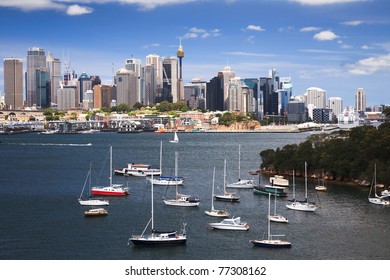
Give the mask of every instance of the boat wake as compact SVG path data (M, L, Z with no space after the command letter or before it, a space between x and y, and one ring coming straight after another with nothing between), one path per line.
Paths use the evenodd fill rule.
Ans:
M69 143L68 144L64 143L8 143L11 144L15 145L30 146L70 146L81 147L85 147L92 146L92 143L81 144Z

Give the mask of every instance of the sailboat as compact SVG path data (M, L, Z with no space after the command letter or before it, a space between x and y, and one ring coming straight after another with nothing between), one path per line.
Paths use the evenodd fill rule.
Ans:
M374 171L374 175L370 189L369 195L368 198L369 202L374 204L381 205L390 205L390 201L384 198L389 197L385 195L381 196L378 196L376 192L376 162L375 164ZM374 190L374 197L372 197L371 192L372 194L372 190Z
M226 158L224 161L224 180L223 184L224 188L224 193L220 195L214 195L214 197L218 200L226 201L235 202L239 201L240 197L241 196L237 196L235 193L229 192L226 191Z
M176 130L174 133L174 139L169 141L171 142L169 143L179 143L179 139Z
M322 183L321 185L320 183L320 179L318 179L318 185L315 186L315 190L320 191L326 192L327 191L327 187L325 185L325 181L323 178Z
M294 182L293 183L293 201L285 206L289 209L301 211L314 212L317 208L317 206L315 204L311 203L308 202L307 193L307 164L305 161L305 201L297 201L295 198L295 184L294 175L293 178Z
M288 219L285 217L281 215L276 213L276 199L277 201L276 197L278 196L275 196L274 210L274 214L273 215L269 214L268 217L269 220L275 222L288 223ZM269 194L271 194L270 192Z
M251 241L253 245L261 247L281 248L286 248L291 247L291 243L287 241L285 241L278 239L273 239L273 237L285 236L283 235L271 235L271 232L270 219L268 219L268 230L267 239L259 240L249 240ZM270 216L270 212L271 194L269 194L269 202L268 213L268 217Z
M154 225L154 214L153 183L153 179L151 182L151 218L147 224L141 235L134 235L128 239L128 245L130 241L135 245L181 245L185 244L187 239L186 232L185 228L186 224L183 224L183 228L179 234L175 231L167 232L160 232L155 230ZM151 234L144 234L148 227L151 223Z
M215 177L215 167L214 165L213 176L212 193L211 206L211 210L205 210L205 214L210 216L217 217L229 217L229 213L225 210L222 210L214 209L214 195Z
M241 145L239 145L239 151L238 170L238 181L227 185L228 188L239 188L246 189L244 188L252 189L254 185L254 180L250 179L241 179L240 170L240 159L241 149Z
M121 184L113 184L112 181L113 170L112 169L112 146L110 146L110 169L109 182L109 186L103 187L98 186L92 187L91 192L94 195L98 195L117 196L121 196L128 195L129 193L129 189Z
M82 196L84 192L84 190L88 180L89 178L89 186L91 189L91 166L90 164L90 168L84 183L84 185L80 194L80 196L78 200L80 205L87 206L98 206L109 205L109 201L101 198L95 198L91 197L88 199L83 199Z
M154 186L155 185L159 185L170 186L180 185L183 184L184 180L183 177L175 176L163 176L161 175L157 178L151 178L148 180L153 181ZM160 147L160 174L163 174L162 167L162 142L161 140Z
M189 195L179 194L178 191L178 186L176 183L176 195L175 199L165 199L163 200L165 204L165 205L174 206L181 206L188 207L199 206L199 200L198 198L194 198ZM175 152L175 177L177 177L177 170L178 154L179 153Z

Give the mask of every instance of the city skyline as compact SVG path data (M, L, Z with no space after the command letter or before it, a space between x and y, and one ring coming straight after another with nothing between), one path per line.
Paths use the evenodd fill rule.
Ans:
M112 83L113 74L124 67L126 59L133 58L141 59L144 66L147 54L175 57L180 40L186 54L183 60L183 79L186 84L194 78L210 81L228 64L239 78L256 78L268 76L268 70L276 69L282 77L291 76L293 85L293 95L302 95L309 87L318 87L327 91L327 97L342 97L345 106L354 106L356 88L364 88L367 96L367 105L389 104L387 91L389 87L390 61L390 19L387 13L390 3L383 0L330 0L312 1L308 0L248 1L242 0L219 1L213 0L195 1L155 0L151 1L131 0L126 1L106 0L76 0L71 2L59 0L0 1L0 24L5 27L0 38L2 59L14 57L23 59L23 70L27 65L27 50L32 47L40 47L65 63L69 58L71 67L79 76L83 71L90 75L99 75L103 83ZM0 90L4 94L3 71L0 76Z

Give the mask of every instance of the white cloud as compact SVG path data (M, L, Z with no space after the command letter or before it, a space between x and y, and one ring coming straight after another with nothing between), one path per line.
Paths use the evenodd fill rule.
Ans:
M254 44L255 42L255 36L251 36L247 38L246 41L250 43L250 44Z
M256 25L248 25L246 28L246 30L257 31L265 31L265 29L260 26Z
M265 54L255 53L251 53L239 51L234 51L236 52L224 52L221 54L226 55L242 56L246 56L261 57L273 57L277 55L272 54Z
M364 23L364 21L360 20L353 20L355 21L350 21L342 22L343 25L350 26L356 26L360 25Z
M306 27L302 28L298 31L303 32L309 32L318 31L322 28L318 27Z
M370 47L368 45L365 45L361 46L361 49L368 50Z
M325 30L327 31L318 32L320 33L315 34L313 38L320 41L331 41L336 39L340 37L331 31L329 30Z
M160 44L158 43L151 43L153 44L148 44L143 46L144 49L155 48L160 47Z
M20 9L24 11L43 10L47 9L64 10L66 9L66 5L57 2L52 0L16 0L18 1L12 0L1 0L0 3L0 7L7 7Z
M80 6L76 4L77 5L72 5L68 7L66 13L71 16L74 16L88 14L93 12L93 9L86 7Z
M389 54L381 56L371 57L359 60L356 63L347 65L348 70L349 69L350 74L361 75L368 75L381 71L390 71L390 52Z
M300 4L303 5L319 6L323 5L340 4L358 2L363 2L368 0L288 0L291 2L295 2Z
M213 29L208 31L202 28L194 27L193 27L189 29L189 30L182 38L188 39L205 38L203 39L210 37L216 37L221 35L221 31L218 29Z
M160 6L171 5L179 4L183 4L196 1L197 0L103 0L104 3L104 1L117 2L127 4L134 4L140 6L142 10L151 10L156 8ZM95 0L86 0L89 1L97 1Z

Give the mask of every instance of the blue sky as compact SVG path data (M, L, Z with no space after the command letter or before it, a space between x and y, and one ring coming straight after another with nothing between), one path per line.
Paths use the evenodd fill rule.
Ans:
M354 94L357 88L363 87L367 93L367 105L390 104L390 1L384 0L199 0L34 0L0 0L0 58L17 57L23 59L25 69L27 49L31 47L41 47L63 61L69 58L71 67L79 74L99 75L104 82L112 82L113 72L124 66L125 59L132 57L145 60L145 56L153 53L162 56L175 56L181 38L185 53L183 61L183 75L186 83L195 77L208 81L229 63L238 78L268 76L268 69L276 69L281 76L292 76L294 95L300 95L313 86L325 89L328 97L343 97L345 106L354 104ZM3 66L0 70L0 89L3 93Z

